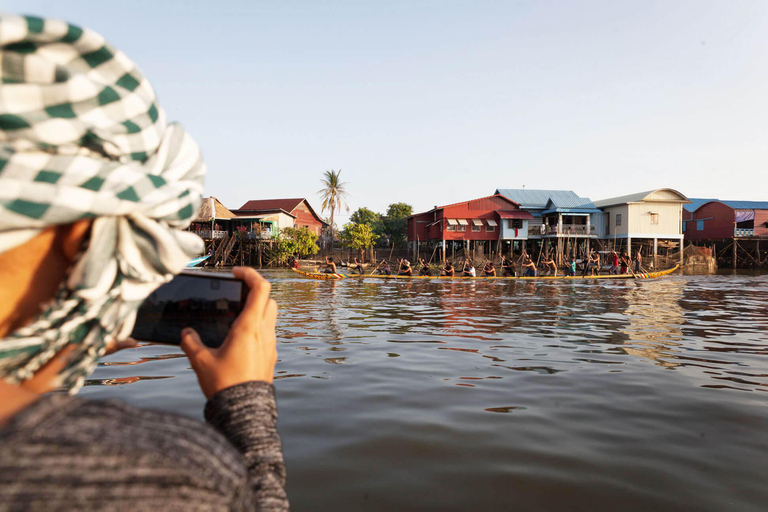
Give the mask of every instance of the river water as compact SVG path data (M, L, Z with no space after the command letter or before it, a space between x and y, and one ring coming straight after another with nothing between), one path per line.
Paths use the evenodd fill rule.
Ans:
M764 511L768 504L768 275L671 276L649 281L572 282L304 280L284 271L265 271L279 305L277 381L279 424L289 476L288 491L294 510L614 510ZM202 417L203 399L186 359L175 346L147 345L106 358L81 394L93 398L119 398L132 404Z

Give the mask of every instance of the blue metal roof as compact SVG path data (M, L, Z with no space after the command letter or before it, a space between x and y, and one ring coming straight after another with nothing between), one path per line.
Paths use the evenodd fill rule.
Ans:
M551 197L547 204L545 213L555 212L564 213L601 213L601 211L594 205L590 199L577 196L572 197Z
M691 202L690 204L684 204L683 207L686 211L690 212L694 212L696 210L700 207L709 202L718 201L717 199L695 198L689 198Z
M744 209L749 210L764 209L768 209L768 201L759 201L725 200L721 202L729 206L734 209Z
M545 209L551 199L555 200L564 205L571 203L579 203L584 200L572 191L560 190L544 190L522 189L497 189L496 193L500 194L517 203L524 209ZM590 203L589 199L585 199Z
M548 209L541 212L544 215L553 213L557 213L568 214L568 213L575 214L591 214L602 213L602 210L595 208L555 208L553 209Z
M705 198L691 198L691 203L683 206L688 212L693 212L705 204L712 201L720 202L734 209L754 210L758 210L768 209L768 201L754 201L732 200L704 199Z

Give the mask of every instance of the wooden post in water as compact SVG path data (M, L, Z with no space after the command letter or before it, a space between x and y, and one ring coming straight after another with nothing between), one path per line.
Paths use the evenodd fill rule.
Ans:
M737 268L737 243L736 238L734 238L732 251L733 255L732 268L735 269Z

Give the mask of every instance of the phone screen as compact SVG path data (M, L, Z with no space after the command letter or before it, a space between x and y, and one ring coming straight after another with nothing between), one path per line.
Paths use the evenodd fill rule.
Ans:
M197 331L205 345L215 348L221 346L232 324L242 309L246 295L243 283L228 275L204 274L190 274L179 274L170 282L160 287L148 297L139 309L132 337L138 340L180 345L181 330L190 326Z

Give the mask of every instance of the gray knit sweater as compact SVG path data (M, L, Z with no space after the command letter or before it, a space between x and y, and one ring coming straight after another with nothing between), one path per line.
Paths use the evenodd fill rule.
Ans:
M16 415L0 431L0 510L263 510L276 511L289 509L284 489L285 470L276 423L277 417L273 385L261 382L249 382L223 390L211 398L204 407L207 425L195 420L167 413L134 408L116 401L93 401L62 395L48 395Z

